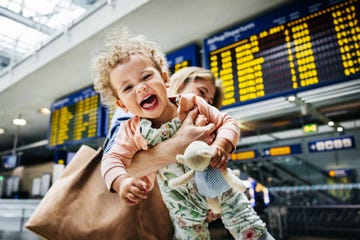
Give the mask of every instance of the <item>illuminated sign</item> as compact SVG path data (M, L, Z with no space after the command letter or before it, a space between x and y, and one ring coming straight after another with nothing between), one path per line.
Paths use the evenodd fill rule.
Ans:
M231 154L231 158L233 161L244 160L248 160L256 158L258 155L257 151L253 150L249 150L249 151L236 152Z
M308 124L304 126L303 127L303 131L306 133L310 133L317 132L317 124Z
M56 146L65 144L103 136L102 128L103 108L101 105L99 95L90 86L80 91L58 100L53 103L51 107L51 117L48 138L49 136L49 146Z
M308 143L309 151L310 152L318 152L331 151L338 150L351 149L355 148L355 141L353 136L343 136L345 137L340 137L336 138L313 141Z
M196 44L192 44L187 46L176 51L170 53L166 55L166 57L169 67L171 75L173 73L174 73L180 69L185 67L194 66L200 66L200 55L199 48Z
M259 18L210 37L204 40L205 67L209 69L222 80L225 97L223 104L225 108L298 92L339 82L359 78L360 72L360 26L359 22L360 10L360 0L319 0L317 1L300 1Z
M266 148L263 149L263 155L266 156L270 157L287 155L296 154L301 154L302 152L301 145L299 144L293 144L291 145L281 146Z
M332 170L328 170L328 175L331 177L346 177L351 175L352 174L352 170L350 169L330 169Z

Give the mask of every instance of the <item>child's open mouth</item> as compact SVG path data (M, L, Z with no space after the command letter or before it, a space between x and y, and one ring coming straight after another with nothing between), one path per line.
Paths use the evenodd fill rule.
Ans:
M156 106L158 102L157 99L158 98L154 95L151 95L147 97L140 103L141 107L147 110L150 110Z

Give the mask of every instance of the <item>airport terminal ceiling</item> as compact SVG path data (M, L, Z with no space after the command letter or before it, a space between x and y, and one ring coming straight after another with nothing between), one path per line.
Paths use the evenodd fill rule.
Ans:
M67 72L59 70L57 65L70 66L66 63L72 60L80 62L89 57L89 49L101 44L102 36L101 32L83 40L83 44L75 45L71 51L67 51L61 56L51 61L33 72L29 72L21 81L6 89L2 89L0 95L1 108L0 118L2 122L0 128L5 128L5 134L0 135L0 154L8 154L16 144L25 162L33 163L42 159L50 161L54 153L46 147L47 133L49 122L49 116L40 115L36 111L41 107L40 103L48 102L47 107L56 99L81 88L68 84L69 90L60 89L62 85L46 83L38 79L52 74L56 75L71 76ZM96 16L96 10L110 2L115 9L120 1L77 0L73 1L37 1L38 4L28 4L34 1L16 0L0 2L0 26L2 30L0 34L0 86L3 77L8 78L10 74L16 75L23 62L30 62L34 56L41 60L42 54L38 49L46 42L54 38L54 45L60 35L64 35L64 28L71 27L73 23L94 11ZM360 113L360 79L354 79L350 83L324 87L324 91L314 90L302 94L298 94L299 98L294 103L283 97L257 103L252 107L241 106L233 109L225 109L242 123L242 137L269 134L276 132L302 128L303 124L312 123L325 125L327 120L331 120L337 123L358 124ZM173 7L180 11L166 11L172 16L171 21L158 23L171 36L180 36L174 29L183 29L189 34L188 38L181 36L184 45L191 41L196 41L201 44L201 40L215 33L240 23L246 20L255 18L260 14L295 1L280 0L271 2L263 0L259 0L252 3L245 1L225 1L219 5L207 6L206 11L197 13L197 17L181 10L187 9L186 4L191 5L193 1L173 2L172 4L164 0L155 0L151 1L138 1L140 8L124 17L124 21L129 23L131 29L152 36L159 34L161 30L149 27L150 23L142 23L146 29L139 26L139 18L144 19L159 13L162 9ZM235 16L236 10L230 10L228 6L239 6L242 10L244 18L236 18L223 15L224 19L212 24L204 24L202 19L209 19L216 12L229 12L231 16ZM20 115L28 119L28 125L18 128L11 124L12 119ZM165 41L166 36L159 36L158 40L170 50L180 47ZM69 38L76 35L76 29L69 30L64 36ZM178 23L176 18L187 14L182 23ZM91 143L95 146L100 146L102 139ZM86 78L82 86L91 85L90 81ZM57 90L50 93L55 95L50 99L49 89L53 88ZM197 3L203 5L209 2L204 0ZM195 21L202 30L196 30ZM87 52L84 56L74 54ZM72 68L72 72L77 74L76 69ZM80 69L86 69L86 63ZM87 76L83 72L80 76ZM39 84L44 84L42 89ZM115 22L121 25L120 21Z
M52 41L77 21L98 8L102 4L106 4L106 1L94 0L38 0L34 1L26 0L5 0L0 2L0 77L11 71L15 71L16 67L38 51L45 45ZM24 142L19 129L18 136L9 126L13 123L5 124L5 121L12 121L2 115L1 120L3 123L1 127L5 132L0 139L1 144L0 151L11 148L28 143L32 143L36 142L39 127L33 130ZM43 148L35 150L38 154L37 158L48 158L53 153ZM3 114L9 111L18 111L15 109L10 110L13 106L7 100L7 106L10 109L2 109ZM22 113L13 113L14 117L22 115ZM9 145L8 137L12 138L12 144ZM23 115L27 115L24 111ZM46 127L42 132L46 131ZM41 138L45 138L43 134ZM1 139L2 137L7 139Z
M4 0L0 2L0 29L1 27L0 42L1 49L0 58L0 72L10 65L16 64L35 52L42 45L50 40L66 27L70 26L71 22L76 20L88 11L98 0L79 0L75 1L67 0L38 0L34 1L26 0Z

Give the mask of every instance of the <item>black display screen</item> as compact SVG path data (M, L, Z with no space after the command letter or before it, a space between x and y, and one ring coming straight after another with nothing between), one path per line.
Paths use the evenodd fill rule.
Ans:
M54 102L51 107L51 115L49 131L49 146L55 146L86 140L104 135L103 130L103 113L104 109L101 105L99 95L90 87L89 87L60 99Z
M343 1L327 0L325 1L299 1L294 4L281 8L254 20L204 39L205 66L222 80L225 93L223 104L225 108L244 104L298 92L339 82L358 78L360 71L360 26L359 22L360 8L358 0Z
M195 44L191 44L187 46L167 54L166 57L169 66L170 74L174 73L180 69L183 68L191 66L200 66L200 56L199 47Z

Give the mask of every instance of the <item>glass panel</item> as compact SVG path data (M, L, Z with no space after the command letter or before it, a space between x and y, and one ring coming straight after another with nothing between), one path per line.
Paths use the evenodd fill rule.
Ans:
M17 0L2 0L0 3L0 27L1 31L0 36L0 71L11 64L15 64L33 53L38 49L49 41L58 33L62 31L75 22L84 14L91 9L90 7L97 2L104 2L104 0Z

